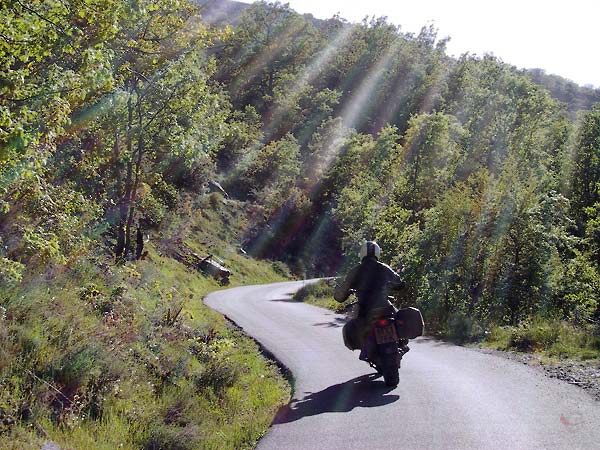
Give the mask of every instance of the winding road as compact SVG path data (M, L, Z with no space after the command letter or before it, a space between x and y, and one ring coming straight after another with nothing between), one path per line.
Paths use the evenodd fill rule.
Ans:
M242 287L213 293L205 299L206 304L225 315L258 341L294 374L294 396L290 404L280 410L267 434L258 443L258 450L331 450L403 450L472 449L483 450L600 449L600 404L580 388L545 376L540 370L500 357L426 338L417 339L411 343L411 351L403 358L399 386L388 388L367 364L358 360L358 352L349 352L342 343L341 329L347 318L330 311L290 300L291 295L306 282L286 282L267 285Z

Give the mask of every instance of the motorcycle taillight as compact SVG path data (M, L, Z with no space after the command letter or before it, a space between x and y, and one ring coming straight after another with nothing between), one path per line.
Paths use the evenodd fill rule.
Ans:
M390 322L386 319L381 319L377 321L377 324L380 326L387 326L389 323Z

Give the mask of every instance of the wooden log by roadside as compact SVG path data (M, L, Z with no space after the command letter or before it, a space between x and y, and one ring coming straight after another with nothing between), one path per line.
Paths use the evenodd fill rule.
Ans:
M211 276L223 285L229 284L229 278L231 274L231 271L213 259L213 255L202 256L193 251L185 244L181 243L173 252L173 257L184 264L206 275Z

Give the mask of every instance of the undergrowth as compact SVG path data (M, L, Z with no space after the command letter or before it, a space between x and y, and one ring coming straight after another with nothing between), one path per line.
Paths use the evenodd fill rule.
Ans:
M216 281L188 268L167 255L168 243L176 240L173 233L162 229L153 245L147 245L148 255L145 260L117 265L100 251L80 258L71 266L49 275L48 271L28 272L19 283L4 287L0 293L0 449L40 449L46 442L53 442L62 449L144 449L250 449L267 429L277 408L289 399L289 387L274 364L261 356L256 344L228 325L222 317L204 305L202 299L208 292L223 288ZM224 219L234 220L237 206L218 204L204 211L202 221L184 224L175 219L169 223L170 227L184 226L187 231L179 236L202 253L211 252L225 260L232 273L231 285L283 280L269 262L259 262L238 254L232 234L237 224L215 237L211 229L225 228Z
M492 327L484 345L501 350L514 350L524 352L539 352L547 356L554 358L595 359L600 358L600 333L597 327L580 325L576 326L565 321L536 319L522 323L518 326L498 326Z
M303 302L335 311L339 313L347 310L355 299L353 296L349 297L345 302L341 303L334 300L333 295L336 283L336 279L324 279L313 283L307 284L297 291L292 297L294 301Z

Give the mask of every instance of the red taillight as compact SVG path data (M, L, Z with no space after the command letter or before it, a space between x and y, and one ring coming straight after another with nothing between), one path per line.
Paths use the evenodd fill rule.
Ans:
M377 321L377 324L380 326L387 326L389 323L390 322L386 319L381 319Z

